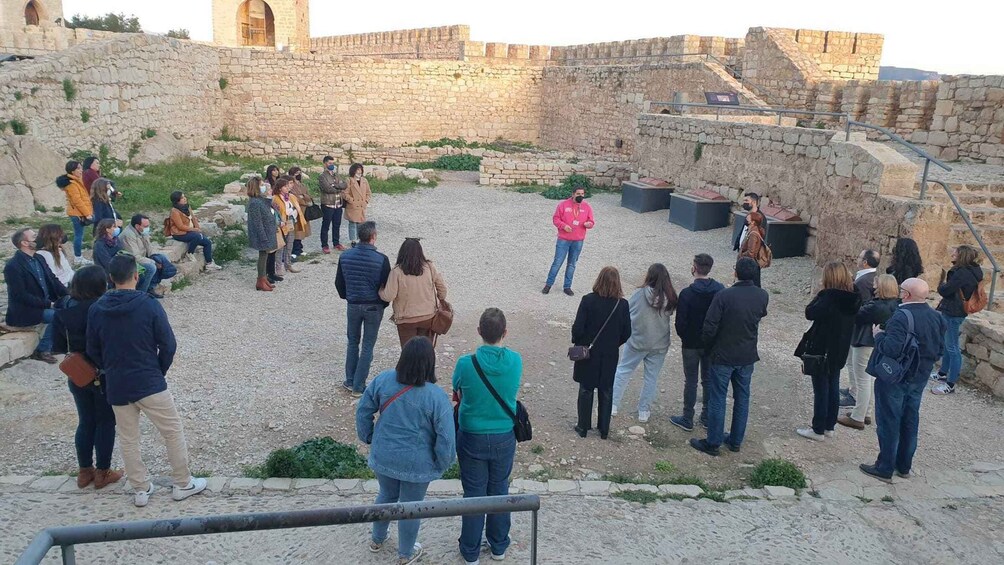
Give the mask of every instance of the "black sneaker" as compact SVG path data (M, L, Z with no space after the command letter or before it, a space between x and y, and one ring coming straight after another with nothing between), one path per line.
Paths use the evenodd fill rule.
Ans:
M733 453L740 453L741 447L737 445L732 444L730 434L726 433L724 437L723 444L725 446Z
M568 296L574 296L574 292L570 288L566 288L562 291Z
M690 446L695 449L712 456L719 456L720 452L718 447L709 445L706 440L694 438L689 441Z
M541 292L546 295L550 293L551 287L550 285L545 285L542 290Z
M681 416L675 416L670 418L670 423L688 432L692 432L694 428L692 422L687 421Z
M892 474L887 475L880 473L875 465L859 464L859 469L865 474L887 483L892 483Z
M839 406L843 408L852 407L856 407L856 399L851 395L849 391L841 390L840 395Z
M942 382L947 382L947 375L937 371L933 371L930 375L930 380L935 383Z

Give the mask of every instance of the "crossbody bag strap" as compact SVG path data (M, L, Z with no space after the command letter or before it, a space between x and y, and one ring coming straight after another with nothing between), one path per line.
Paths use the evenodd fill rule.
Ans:
M386 410L388 406L413 387L411 384L403 388L389 399L380 407L379 412L382 414Z
M472 354L471 358L475 369L484 384L489 391L498 403L506 412L515 424L517 422L517 418L515 414L503 400L487 379L476 357L476 354Z
M606 327L614 314L617 310L621 301L618 299L616 303L614 308L608 316L604 323L601 327L592 341L589 346L589 349L591 349Z

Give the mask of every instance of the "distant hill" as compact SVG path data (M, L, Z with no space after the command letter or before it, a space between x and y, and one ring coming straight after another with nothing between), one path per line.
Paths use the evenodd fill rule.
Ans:
M941 77L938 72L909 68L902 68L890 66L881 66L879 72L878 80L914 81L921 80L937 80Z

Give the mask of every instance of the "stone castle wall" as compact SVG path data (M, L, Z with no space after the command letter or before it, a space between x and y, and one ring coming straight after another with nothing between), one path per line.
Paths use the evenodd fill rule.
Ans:
M385 58L428 59L463 59L463 49L462 44L470 39L469 25L456 25L432 28L423 28L336 36L316 37L310 39L310 48L312 52L354 56L361 55L373 55Z
M1004 76L977 76L961 75L944 77L937 90L937 100L928 132L918 132L914 137L914 141L925 145L928 150L945 160L951 161L962 158L981 161L997 165L1004 164Z
M729 65L742 60L745 39L707 36L681 35L677 36L600 43L584 44L551 48L551 59L565 65L597 64L601 62L607 64L624 64L626 59L632 62L642 62L653 59L666 59L675 56L702 54L711 54Z
M479 181L481 185L504 186L539 184L553 186L559 185L569 176L573 174L587 176L596 186L611 187L619 187L622 182L630 179L632 168L630 162L599 159L576 159L557 153L535 154L529 153L484 157L481 163Z
M30 135L65 155L79 149L93 149L105 143L117 158L126 158L133 143L140 141L143 132L151 128L160 136L175 136L190 149L204 149L209 140L223 125L220 109L219 58L217 49L188 42L141 34L120 34L108 41L85 43L65 52L27 61L4 64L0 69L0 115L25 125ZM73 100L68 100L67 87L73 92ZM7 121L7 131L14 129Z
M5 53L36 57L50 53L59 52L83 43L88 42L111 39L125 34L84 29L72 29L54 26L23 26L19 27L0 27L0 52Z
M882 35L841 31L771 28L773 32L792 41L798 51L808 56L816 65L823 78L846 80L878 80L879 66L884 40Z
M965 381L985 388L998 398L1004 399L1004 317L994 314L983 313L969 316L962 327L962 342L964 362L962 377Z
M0 3L0 28L11 28L18 29L26 25L25 10L28 0L5 0ZM62 0L33 0L39 17L38 27L57 27L56 20L64 17L62 5Z
M271 10L274 20L274 32L276 47L283 46L292 51L308 51L310 47L308 0L265 0ZM245 0L212 0L213 42L222 46L240 46L238 19L238 10Z

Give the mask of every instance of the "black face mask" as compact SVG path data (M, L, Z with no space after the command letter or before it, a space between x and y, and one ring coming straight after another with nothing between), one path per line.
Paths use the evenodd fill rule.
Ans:
M743 210L748 211L752 210L752 205L748 203L743 203L742 206Z
M68 237L64 234L61 239L61 245L64 244L66 244L68 241Z
M577 196L576 195L575 200L577 203L581 203L583 201L584 197L582 196Z
M302 180L302 176L301 174L297 174L295 177L295 178L297 181L301 181Z

